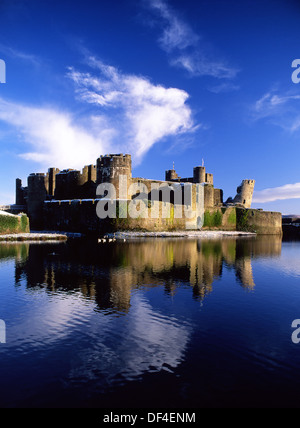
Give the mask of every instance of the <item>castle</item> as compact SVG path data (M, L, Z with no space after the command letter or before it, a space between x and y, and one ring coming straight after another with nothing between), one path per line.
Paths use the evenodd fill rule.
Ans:
M200 184L203 190L204 204L203 208L208 217L220 212L219 221L209 225L232 230L236 228L236 209L250 210L255 182L255 180L243 180L237 191L236 196L224 202L222 189L215 188L213 174L206 172L205 165L193 167L193 176L185 178L180 178L174 168L165 172L165 180L153 180L137 177L132 177L132 169L131 154L109 154L98 158L95 165L85 166L82 171L70 169L61 171L56 168L50 168L46 174L41 173L29 174L27 187L23 187L20 179L16 179L16 205L28 214L32 228L37 229L81 231L103 231L109 224L96 217L96 204L105 195L97 195L98 184L107 183L113 184L116 190L116 200L126 200L128 203L136 198L137 193L133 194L130 191L132 184L144 194L144 199L158 204L158 209L162 210L166 205L160 196L164 189L173 189L176 185L185 191L186 184L191 194L187 203L182 197L181 208L183 213L181 218L174 218L174 200L170 199L171 215L165 219L160 210L159 219L152 219L150 214L147 218L123 219L116 219L112 222L115 229L170 230L179 230L185 228L187 219L183 207L188 204L191 208L195 208L197 196L196 187ZM196 217L190 224L190 228L198 229ZM157 188L156 197L153 188ZM223 219L220 223L220 214Z

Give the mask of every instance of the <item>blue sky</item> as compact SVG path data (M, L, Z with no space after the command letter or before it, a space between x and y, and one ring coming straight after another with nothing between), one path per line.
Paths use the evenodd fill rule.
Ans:
M14 202L15 177L21 178L25 186L30 172L46 172L49 167L81 169L84 165L94 163L101 153L132 153L133 175L164 180L164 171L174 165L180 177L191 176L193 167L202 164L203 158L208 172L214 173L215 187L224 188L224 197L234 196L241 179L256 179L253 207L300 214L300 85L292 82L293 60L300 58L300 5L293 0L228 1L136 0L62 1L20 0L0 0L0 58L6 62L6 83L0 83L0 204Z

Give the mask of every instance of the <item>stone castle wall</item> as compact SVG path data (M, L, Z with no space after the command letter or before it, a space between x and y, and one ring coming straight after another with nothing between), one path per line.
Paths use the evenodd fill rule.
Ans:
M154 202L158 207L160 213L159 218L152 218L151 209L154 205L146 207L148 213L147 218L138 217L133 218L129 215L124 218L120 218L120 202L116 201L116 218L100 219L97 215L97 205L100 200L87 200L53 201L45 202L43 208L44 212L43 217L48 228L51 230L71 232L78 232L100 236L108 232L125 231L164 231L187 230L187 224L193 229L197 229L197 218L193 217L192 219L187 218L182 207L182 218L176 218L174 214L174 208L173 204L169 204L159 201ZM280 213L248 209L243 209L235 207L219 208L207 208L204 213L204 221L203 230L208 230L243 231L255 233L259 235L282 235L282 222ZM127 201L125 211L128 212L128 205L131 201ZM162 213L170 213L165 219Z
M281 215L277 213L265 213L255 210L251 210L251 215L242 213L237 208L250 210L255 180L244 180L237 190L237 195L224 203L222 190L214 187L213 174L208 173L203 165L194 167L192 177L183 178L179 177L174 168L165 172L165 181L132 177L131 155L125 154L112 154L98 157L96 164L85 166L82 171L69 169L61 171L56 168L50 168L46 174L31 174L28 178L28 186L24 188L20 179L16 179L16 203L26 207L33 228L71 231L84 233L91 232L101 233L104 229L167 230L175 230L186 229L187 220L184 207L189 206L195 212L197 196L197 185L201 184L204 200L204 228L211 228L227 230L238 230L244 227L249 229L257 229L258 233L278 233L281 228ZM100 220L96 213L97 199L105 197L108 185L113 183L116 193L113 199L126 201L127 205L141 197L146 201L149 211L152 205L158 203L160 215L154 219L150 213L146 219L141 216L106 220ZM198 228L200 223L200 214L198 211L190 223L190 227ZM170 213L169 218L164 218L162 211L167 207ZM174 214L174 209L182 211L182 219ZM170 203L163 203L167 199Z
M71 232L79 232L87 234L101 235L107 232L114 232L120 230L133 230L162 231L185 230L187 221L194 221L194 228L196 228L196 218L191 219L187 219L182 210L182 218L175 218L173 204L164 203L159 201L155 202L160 214L158 218L152 218L151 213L151 206L147 207L147 218L140 217L132 218L129 214L124 218L120 218L120 205L118 201L116 203L116 218L100 219L97 214L97 205L100 201L95 199L93 200L48 201L44 203L43 210L43 216L46 227L52 230ZM125 211L128 213L128 205L131 201L127 201ZM162 213L167 213L165 219Z

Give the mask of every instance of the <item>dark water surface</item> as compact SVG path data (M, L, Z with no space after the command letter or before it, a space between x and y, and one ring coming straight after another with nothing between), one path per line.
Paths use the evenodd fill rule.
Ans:
M0 319L6 322L6 343L0 343L0 407L170 407L299 407L300 384L300 346L292 342L292 320L300 318L300 242L283 242L277 237L264 238L226 239L216 241L149 239L145 241L99 244L77 240L59 244L0 244Z

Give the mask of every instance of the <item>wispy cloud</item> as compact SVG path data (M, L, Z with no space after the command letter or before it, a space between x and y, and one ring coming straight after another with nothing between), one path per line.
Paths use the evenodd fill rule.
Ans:
M0 52L6 56L14 59L21 60L21 61L29 63L35 66L39 66L41 62L40 58L36 55L21 51L10 46L5 45L1 43L0 44Z
M220 79L233 79L240 70L230 65L223 59L217 58L208 52L201 42L202 37L195 33L189 24L179 17L177 12L171 8L167 2L163 0L144 0L145 6L155 14L162 24L162 33L158 40L160 47L169 54L171 65L185 69L191 76L211 76Z
M288 93L284 94L280 94L270 91L262 96L259 100L257 100L251 108L251 113L254 120L258 120L263 119L267 120L273 124L279 126L285 130L292 132L296 131L300 129L300 115L299 111L300 103L300 95Z
M191 75L196 76L211 76L215 78L222 79L234 79L238 71L238 70L231 67L226 64L220 60L213 59L209 59L206 54L198 52L194 52L191 54L186 54L180 55L171 60L172 65L181 67L188 71Z
M162 34L159 38L160 45L165 51L170 52L176 49L182 50L192 46L196 46L199 40L199 36L192 30L188 24L181 20L171 8L162 0L149 0L144 3L154 11L163 19L165 23L165 27L163 29Z
M98 107L99 111L111 112L110 118L111 126L118 128L120 135L129 151L135 154L135 159L137 163L153 145L166 137L193 131L197 128L194 124L191 110L187 104L188 95L185 91L175 88L167 88L151 83L146 77L125 74L113 67L106 64L91 55L88 59L89 65L95 70L93 74L89 73L83 73L72 68L69 69L68 76L74 82L77 95L80 100Z
M230 92L239 90L240 88L239 86L227 81L218 85L212 86L207 89L211 92L212 92L216 94Z
M279 187L273 188L269 188L259 191L255 191L253 197L253 203L264 203L271 202L279 200L298 199L300 198L300 183L295 183L293 184L287 184Z
M35 107L23 105L7 101L0 98L0 119L15 127L19 132L19 138L33 150L19 155L27 160L35 161L43 168L54 166L61 168L73 167L74 168L82 168L85 164L89 164L95 161L99 154L104 153L110 144L114 131L106 126L105 120L95 122L91 117L88 126L83 124L79 125L78 120L69 113L59 111L52 108Z
M135 164L139 163L147 152L153 145L162 141L165 137L181 135L192 133L197 127L194 123L191 110L187 104L188 95L185 91L175 88L166 88L160 85L155 85L144 77L124 74L115 68L100 61L94 57L89 57L88 62L94 73L83 73L72 68L68 70L67 76L73 82L78 100L89 106L87 110L77 115L69 111L62 111L56 107L32 106L9 101L0 97L0 119L16 129L20 139L29 150L20 154L24 159L37 162L41 167L46 168L53 166L61 168L82 168L84 165L94 163L100 154L115 152L131 153Z

